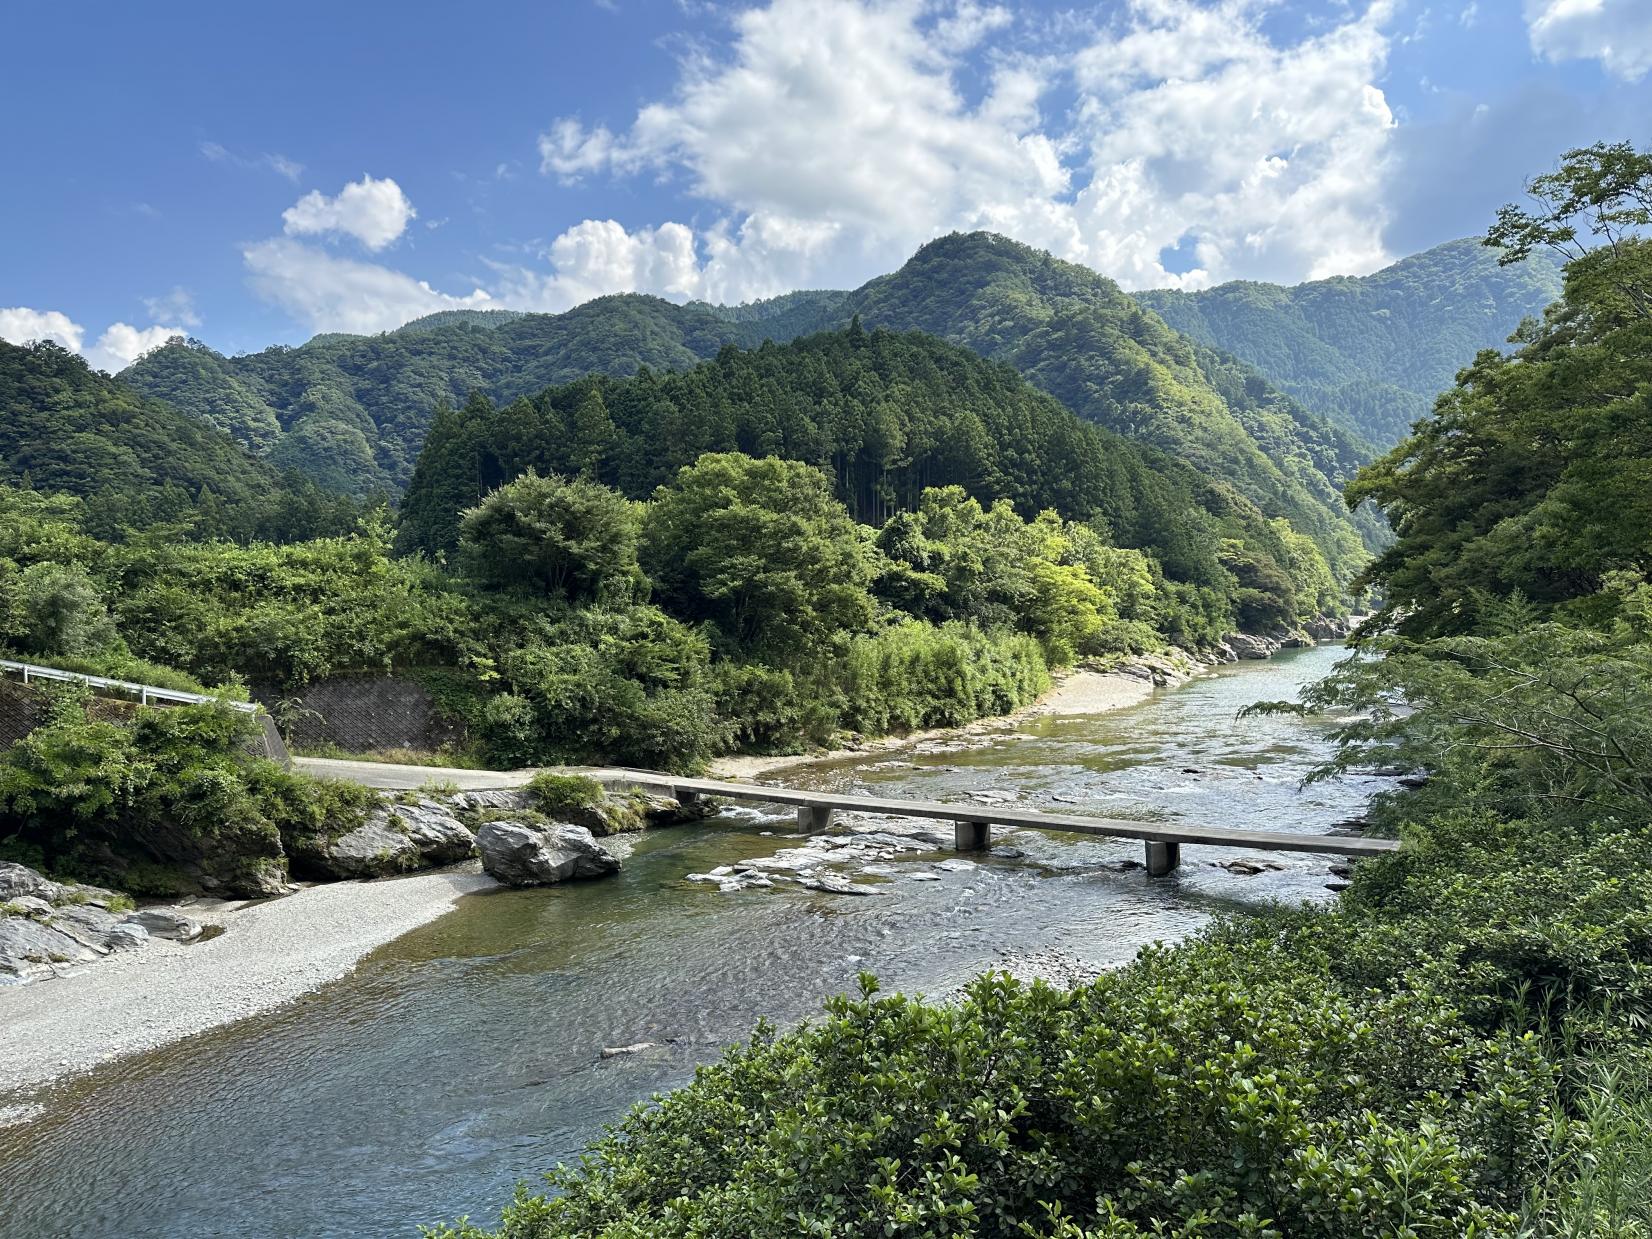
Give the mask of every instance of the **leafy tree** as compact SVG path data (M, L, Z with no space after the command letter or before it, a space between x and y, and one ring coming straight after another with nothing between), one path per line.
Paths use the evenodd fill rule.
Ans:
M1439 400L1435 414L1389 455L1363 470L1348 492L1350 503L1372 498L1387 514L1397 539L1369 568L1360 583L1381 587L1386 602L1379 622L1412 636L1472 631L1489 601L1519 591L1540 609L1598 622L1611 616L1617 601L1602 585L1613 573L1652 571L1652 318L1646 313L1643 292L1652 286L1652 240L1611 231L1638 217L1652 188L1652 156L1633 157L1620 146L1574 152L1560 170L1533 183L1545 213L1506 208L1488 240L1520 249L1537 244L1573 245L1578 229L1598 225L1608 230L1608 242L1568 263L1564 298L1518 335L1513 353L1483 352Z
M0 639L26 657L81 656L100 652L115 643L116 632L99 589L86 569L79 564L35 563L20 571L8 572L0 560Z
M575 604L629 594L638 585L637 556L638 516L628 500L608 488L587 480L542 476L532 470L491 493L480 505L465 512L461 520L461 558L471 576L494 589L529 588Z
M735 454L707 454L659 491L646 513L641 558L663 604L691 620L709 620L737 647L781 657L814 649L834 631L865 629L872 619L870 560L856 528L817 469L772 457L759 460Z

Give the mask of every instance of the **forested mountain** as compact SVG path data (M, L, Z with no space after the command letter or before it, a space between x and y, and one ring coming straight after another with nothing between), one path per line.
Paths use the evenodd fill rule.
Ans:
M1292 287L1238 280L1195 293L1161 290L1134 294L1179 332L1241 358L1309 408L1387 447L1402 438L1411 424L1429 414L1435 397L1481 349L1501 346L1524 317L1537 315L1560 294L1560 275L1552 258L1539 252L1517 265L1499 266L1496 253L1476 239L1462 239L1416 254L1367 277L1335 277Z
M230 359L198 343L175 343L151 353L121 373L122 381L218 425L281 466L295 468L329 487L357 496L405 487L437 405L461 403L475 390L504 401L591 373L627 375L641 367L683 370L728 343L763 336L706 307L679 306L654 297L627 295L597 298L562 315L521 314L505 311L457 311L433 315L379 336L324 335L295 348L277 347Z
M82 358L47 341L24 348L0 342L0 481L85 499L86 530L103 537L117 537L123 527L141 528L177 522L197 536L294 538L350 526L357 515L355 505L306 479L283 475L271 462L255 458L224 431L91 370ZM234 388L201 384L226 409L233 409Z
M460 511L526 470L589 477L643 499L704 453L730 451L804 461L824 469L855 519L874 526L917 506L928 488L958 486L984 502L1009 499L1024 515L1051 508L1065 518L1093 524L1120 545L1149 551L1171 579L1199 589L1205 609L1236 614L1251 626L1285 621L1300 603L1310 612L1336 606L1332 569L1345 574L1361 561L1351 529L1319 548L1237 492L1167 453L1086 422L1021 378L1013 369L919 332L865 331L856 319L847 329L749 350L726 348L713 360L684 373L645 372L629 379L591 377L497 409L481 397L438 415L402 507L404 548L443 551L457 543Z
M1086 419L1158 446L1213 477L1223 478L1270 515L1282 515L1316 540L1339 567L1359 557L1358 539L1340 497L1340 487L1370 453L1360 441L1272 390L1260 376L1175 332L1102 275L991 233L953 234L924 246L900 271L871 282L848 299L847 306L867 323L927 331L1010 365Z
M743 306L676 305L646 296L606 296L559 316L471 310L435 315L378 337L323 336L301 346L227 359L197 345L177 344L153 353L124 373L125 380L229 429L251 447L349 494L405 485L437 404L459 405L474 391L501 402L585 375L683 369L732 342L750 345L841 325L858 312L869 325L924 329L1016 367L1084 417L1173 452L1210 475L1227 479L1271 515L1284 515L1326 547L1340 569L1359 553L1336 490L1369 453L1355 438L1306 413L1245 367L1177 336L1100 275L987 233L948 237L927 246L900 271L852 293L801 292Z

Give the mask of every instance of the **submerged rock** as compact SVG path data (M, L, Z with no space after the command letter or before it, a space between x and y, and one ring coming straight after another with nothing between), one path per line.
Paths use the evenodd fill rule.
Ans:
M597 844L592 832L583 827L564 823L542 826L522 822L498 821L483 824L474 838L486 872L504 884L518 886L551 884L566 880L604 876L619 870L621 862Z
M806 888L828 893L864 896L878 895L884 893L874 887L856 883L834 874L824 873L800 879L800 884Z

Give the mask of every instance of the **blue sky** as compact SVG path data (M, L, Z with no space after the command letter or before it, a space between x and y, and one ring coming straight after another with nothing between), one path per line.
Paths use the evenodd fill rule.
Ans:
M1096 5L994 5L973 0L570 0L487 4L37 5L11 11L1 55L0 338L56 337L111 370L180 329L230 353L301 341L320 330L380 331L442 307L470 305L557 310L612 290L739 302L797 287L852 286L896 266L921 242L955 228L991 227L1140 287L1362 273L1437 242L1483 230L1491 212L1567 147L1597 140L1652 141L1652 3L1647 0L1116 0Z

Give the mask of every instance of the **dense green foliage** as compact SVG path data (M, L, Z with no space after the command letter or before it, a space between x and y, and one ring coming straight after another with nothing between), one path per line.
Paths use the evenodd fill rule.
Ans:
M497 409L480 397L438 415L404 503L400 536L403 547L438 552L454 546L459 512L527 469L595 478L644 499L707 451L771 454L820 466L856 519L880 524L916 507L925 491L954 485L987 502L1006 498L1024 513L1047 509L1096 528L1104 542L1147 552L1170 587L1162 591L1154 622L1170 638L1192 644L1214 640L1237 624L1251 629L1287 625L1346 608L1336 577L1364 561L1357 547L1331 540L1341 557L1334 568L1318 545L1278 517L1271 521L1229 486L1210 481L1168 456L1086 423L1005 368L924 335L862 330L852 323L849 329L748 351L732 349L685 373L585 380ZM775 492L746 503L735 525L750 526L765 505L776 522L786 519L786 500ZM655 559L657 582L669 597L679 565L671 553ZM764 555L772 548L765 538L748 539Z
M207 887L236 896L277 894L286 883L286 848L322 830L340 830L361 817L373 794L352 785L326 783L287 773L273 762L249 755L255 726L249 715L214 704L142 710L90 698L84 690L58 689L48 720L0 756L0 855L148 894L170 894Z
M1270 517L1284 516L1315 541L1345 578L1359 555L1358 524L1370 542L1374 527L1341 511L1335 490L1369 453L1358 440L1308 414L1248 369L1170 331L1102 276L987 234L948 237L925 248L899 271L852 293L801 292L743 306L673 305L652 297L618 296L597 299L560 316L465 311L435 315L378 337L321 336L300 347L228 359L184 341L152 353L123 373L127 382L233 432L252 448L344 492L358 495L409 484L425 435L475 394L501 404L585 376L683 370L733 344L751 346L841 327L858 311L869 324L921 329L1010 364L1086 418L1163 448L1209 480L1234 487ZM903 414L904 390L883 390L877 411L855 412L867 433L846 426L835 408L820 409L817 426L797 442L796 410L740 407L771 393L763 387L729 390L711 427L678 426L687 436L626 443L603 479L639 496L706 449L789 455L834 467L857 516L878 521L926 485L959 481L980 433L965 434L958 461L938 460L920 425L909 445L880 424ZM470 468L468 495L443 496L449 511L471 504L500 480L486 458L455 463ZM606 445L600 415L577 426L578 451L602 453ZM1023 475L1044 451L1065 458L1062 444L1019 442ZM789 382L788 405L818 393L819 375L810 372ZM978 412L990 392L977 381L960 399ZM1020 503L1046 507L1053 499L1000 490ZM737 414L749 433L739 440L722 433ZM912 456L904 477L886 477L902 452ZM986 423L1002 444L1005 425ZM545 467L580 472L563 461ZM837 441L847 428L849 452Z
M1372 575L1395 592L1387 618L1398 625L1297 702L1258 709L1329 712L1342 745L1321 775L1379 766L1412 776L1373 805L1372 829L1399 834L1401 850L1359 863L1339 904L1225 918L1180 947L1147 949L1131 964L1067 993L988 974L951 1005L880 996L868 977L859 996L831 999L821 1020L782 1036L765 1027L676 1092L641 1105L539 1194L524 1184L493 1233L462 1222L435 1231L446 1239L653 1239L780 1234L1092 1239L1363 1236L1647 1239L1652 1222L1652 587L1645 578L1645 398L1646 243L1606 228L1652 225L1652 163L1623 148L1592 148L1537 185L1542 213L1505 211L1493 236L1512 247L1575 242L1579 217L1613 242L1569 264L1566 301L1526 338L1518 362L1485 353L1434 418L1355 490L1382 499L1401 539ZM968 590L954 517L966 497L934 495L878 535L892 564L882 586L920 613ZM1050 563L1088 561L1082 537ZM1057 537L1060 520L1042 517L1024 527Z
M628 295L596 299L561 315L459 312L431 316L380 336L322 335L297 348L277 347L238 357L225 357L196 342L177 342L149 354L122 373L123 382L225 429L255 451L343 493L359 496L406 486L437 406L462 404L474 391L504 401L593 373L628 375L642 368L685 369L731 341L762 340L764 332L735 324L707 307L682 307L651 297Z
M0 341L0 481L83 498L85 527L103 537L116 537L124 527L145 528L169 524L192 537L295 539L330 532L354 522L357 507L250 456L229 435L89 369L81 358L48 341L22 348Z
M1643 578L1652 568L1652 240L1626 233L1567 265L1564 297L1518 336L1514 352L1484 351L1439 400L1435 414L1383 459L1364 470L1349 492L1351 502L1370 497L1386 511L1398 537L1365 574L1386 598L1381 622L1412 636L1472 631L1489 601L1520 591L1543 612L1597 620L1610 616L1623 592L1608 587L1616 573ZM1545 236L1627 211L1632 229L1652 220L1652 155L1625 157L1620 147L1574 152L1546 188L1576 194L1545 219L1506 213L1492 240L1540 244ZM1603 165L1610 165L1614 179L1603 181Z
M1560 292L1557 266L1546 260L1508 268L1473 240L1458 240L1410 257L1369 276L1332 278L1290 287L1239 280L1194 293L1161 290L1134 295L1183 335L1231 354L1256 367L1269 381L1316 412L1386 448L1404 436L1412 423L1428 415L1434 398L1480 350L1500 345L1525 317L1539 314Z
M869 283L848 302L867 323L929 332L1009 365L1083 417L1131 438L1156 445L1211 478L1224 480L1269 516L1284 516L1300 531L1312 537L1338 572L1361 560L1360 537L1340 501L1339 487L1368 454L1362 442L1272 390L1260 376L1176 333L1102 275L990 233L946 236L922 248L900 271Z
M1337 911L1280 913L1224 924L1184 947L1149 950L1128 966L1067 994L989 975L952 1006L873 996L832 1000L821 1022L779 1038L765 1030L674 1094L638 1109L576 1167L553 1174L556 1196L518 1195L499 1234L515 1239L779 1235L1041 1236L1092 1239L1144 1236L1512 1236L1516 1234L1639 1235L1594 1216L1572 1231L1557 1228L1573 1176L1611 1148L1592 1141L1590 1082L1596 1061L1637 1052L1652 1005L1643 921L1652 898L1652 836L1621 825L1580 833L1463 814L1414 829L1406 851L1362 866ZM1628 1200L1618 1220L1644 1216L1644 1201Z

